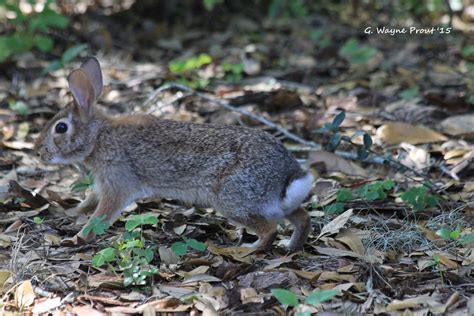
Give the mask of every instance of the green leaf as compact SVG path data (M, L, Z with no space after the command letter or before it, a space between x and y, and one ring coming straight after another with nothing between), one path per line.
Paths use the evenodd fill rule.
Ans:
M9 109L20 115L21 115L25 116L29 114L29 108L26 103L25 103L22 101L10 101L9 104Z
M51 27L60 29L64 29L68 25L69 21L68 18L50 9L45 9L34 17L30 19L28 23L28 27L29 31L33 32L38 31L46 32Z
M279 304L295 307L299 305L298 297L292 292L288 290L284 289L272 289L271 292L274 297L281 303Z
M419 92L419 87L415 85L416 86L411 86L411 87L400 92L399 95L402 98L406 100L410 100L418 96Z
M370 153L363 147L357 147L357 159L362 160L360 161L366 160Z
M86 44L78 44L80 45L76 45L69 48L64 52L61 59L63 64L65 64L69 62L79 55L80 53L86 49L87 49L88 45Z
M93 218L88 225L84 227L84 235L88 235L91 231L96 235L100 235L104 234L107 229L108 229L110 225L106 220L106 216L105 214L101 216L96 218Z
M461 233L459 229L458 229L451 231L451 233L449 234L449 238L454 240L459 238Z
M84 191L92 187L94 183L94 177L92 172L89 172L88 174L81 178L73 182L70 187L72 192L79 192Z
M345 204L341 202L336 202L325 206L323 210L328 215L341 213L345 210L344 209Z
M469 233L471 234L467 234L463 236L460 240L461 243L463 244L470 243L474 243L474 233Z
M55 71L64 67L64 65L62 61L61 60L58 60L51 62L47 67L42 70L42 75L45 75L51 72Z
M144 225L153 225L157 223L158 221L158 217L152 213L146 213L144 214L134 215L133 217L126 222L125 226L126 230L131 231L135 229L136 227Z
M144 256L148 264L149 263L154 259L155 248L154 247L150 247L146 249L145 250Z
M468 45L464 47L461 52L462 56L466 58L472 55L474 56L474 45Z
M207 54L203 53L196 57L192 57L185 60L172 60L169 64L169 68L172 73L176 74L180 74L194 70L212 62L212 57Z
M205 251L207 247L205 243L203 243L191 238L192 239L189 239L185 237L183 237L183 238L188 246L196 250L201 252Z
M186 244L188 243L180 242L176 242L172 244L171 249L177 256L182 256L186 254L188 245Z
M33 218L34 223L38 225L42 224L44 221L44 219L40 217L36 216Z
M436 231L436 235L440 236L441 237L446 240L449 240L450 238L450 236L451 230L447 228L442 228Z
M466 102L471 105L474 105L474 94L473 94L468 97ZM1 58L0 56L0 60L1 62Z
M0 36L0 62L4 61L5 60L13 54L12 50L10 48L9 41L7 36Z
M389 179L382 181L382 186L385 190L389 190L393 189L394 185L394 184L393 180Z
M106 263L106 262L110 262L115 261L116 257L116 250L113 248L109 247L100 251L93 257L92 261L92 265L95 267L100 267Z
M330 290L325 290L317 291L313 293L305 299L305 304L310 305L315 305L329 300L336 296L339 292L338 290L332 289Z
M363 141L365 149L370 149L371 145L372 147L373 142L371 136L366 133L364 133L363 137Z
M340 133L336 133L331 136L330 141L327 147L327 150L332 151L336 150L340 143L341 143L341 139L342 137Z
M351 200L352 200L353 196L352 194L352 190L351 190L347 188L342 188L338 190L337 195L337 199L336 197L337 202L345 202Z
M339 127L341 125L345 118L345 111L341 111L340 113L336 115L337 116L333 119L332 126L335 127Z
M224 1L222 0L203 0L203 4L206 10L208 11L212 11L216 5L221 3Z
M358 64L360 63L364 63L368 61L375 56L379 52L376 48L365 46L360 45L358 41L354 38L352 38L345 42L345 43L339 50L339 54L344 57L348 59L352 63Z
M43 52L49 52L53 48L54 42L51 37L42 35L37 35L35 38L35 44L38 49Z

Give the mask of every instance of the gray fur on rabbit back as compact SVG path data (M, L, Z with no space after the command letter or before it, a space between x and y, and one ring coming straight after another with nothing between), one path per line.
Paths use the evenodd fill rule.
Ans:
M162 120L149 116L138 115L117 119L105 120L99 129L93 150L85 160L86 164L92 168L99 182L104 181L110 182L119 181L116 185L118 191L135 192L131 199L159 196L213 207L225 215L249 219L255 216L261 216L268 219L282 219L294 209L295 205L284 205L288 187L296 179L307 179L307 175L292 156L279 141L269 134L260 130L236 126L224 126ZM298 205L302 201L295 201Z

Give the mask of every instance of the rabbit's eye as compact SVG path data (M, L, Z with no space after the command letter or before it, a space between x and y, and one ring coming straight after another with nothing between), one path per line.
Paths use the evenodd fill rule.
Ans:
M68 128L67 124L63 122L59 122L55 127L56 134L57 133L61 134L67 132Z

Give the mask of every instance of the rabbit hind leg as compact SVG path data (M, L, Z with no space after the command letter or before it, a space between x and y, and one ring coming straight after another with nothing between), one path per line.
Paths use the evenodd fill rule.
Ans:
M293 224L294 228L291 238L287 244L287 248L291 251L298 250L302 248L311 230L311 223L310 218L306 210L302 208L298 208L285 217Z
M258 240L250 244L245 244L241 245L253 248L255 252L263 252L269 250L272 244L276 237L277 233L277 223L274 221L270 221L264 218L256 218L258 219L253 218L252 220L245 223L244 224L245 227L253 231L257 234Z

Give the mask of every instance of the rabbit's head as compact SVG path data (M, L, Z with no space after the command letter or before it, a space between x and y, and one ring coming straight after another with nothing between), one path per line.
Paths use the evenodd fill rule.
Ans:
M84 62L79 69L72 71L68 77L69 87L75 101L68 105L51 119L46 125L40 134L35 144L35 149L38 153L43 161L53 164L66 164L83 161L92 152L101 124L101 117L93 106L100 94L103 86L101 69L99 63L96 58L91 57Z

